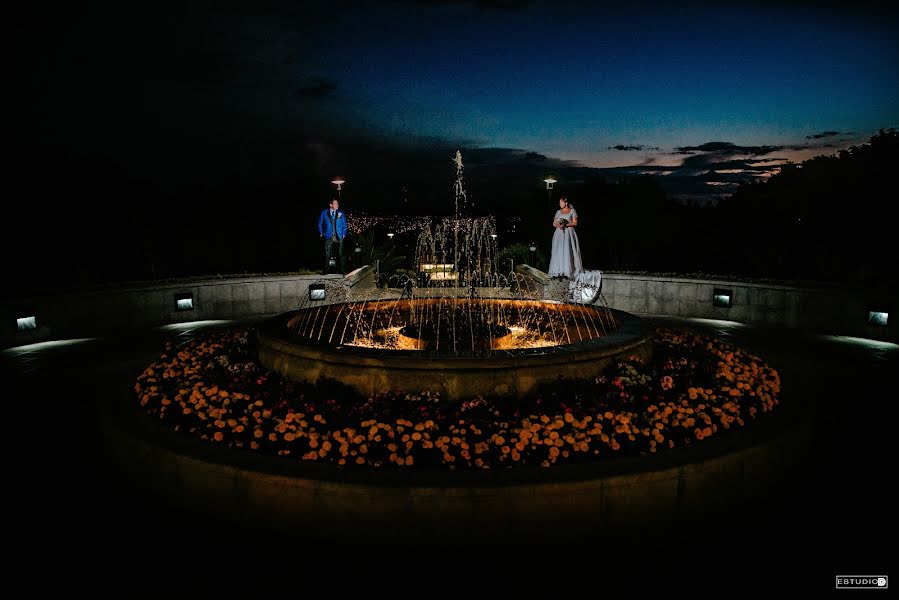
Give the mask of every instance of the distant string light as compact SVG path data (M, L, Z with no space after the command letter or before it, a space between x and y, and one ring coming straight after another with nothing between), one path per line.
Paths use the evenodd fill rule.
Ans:
M429 227L432 221L432 217L413 217L389 215L376 216L354 211L348 214L348 227L351 232L358 235L369 229L382 225L388 228L395 233L404 233L410 231L417 231Z
M353 234L360 235L371 228L382 226L396 234L400 234L408 232L418 232L425 229L429 229L437 222L451 222L453 217L431 216L417 216L413 217L393 215L371 215L361 212L355 212L348 213L348 228ZM470 226L476 223L481 223L488 219L493 222L494 217L465 217L458 220L459 224L463 226ZM512 229L514 232L514 224L520 221L520 217L513 217L506 220L512 224Z

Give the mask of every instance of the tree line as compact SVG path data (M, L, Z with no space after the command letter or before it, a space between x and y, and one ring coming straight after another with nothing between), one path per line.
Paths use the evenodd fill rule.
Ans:
M310 171L282 181L248 185L237 176L218 184L197 184L170 191L145 181L135 181L112 163L75 157L58 148L8 157L13 212L1 242L12 292L110 282L249 272L284 272L320 268L323 254L313 223L333 192L327 180ZM581 245L586 268L720 275L737 277L830 281L881 287L897 285L897 251L893 239L896 229L888 215L895 195L892 173L899 158L899 133L891 130L879 132L866 143L838 153L788 165L766 181L744 185L716 205L674 202L656 178L646 175L614 183L590 174L558 191L567 193L582 214ZM549 200L540 181L528 188L496 181L491 185L474 181L468 186L481 200L478 210L497 215L501 247L534 243L544 260L550 255L551 221L558 193ZM372 194L364 200L343 203L350 213L362 204L368 212L415 212L404 198L392 204ZM448 179L427 192L434 198L446 196L452 180ZM352 239L345 250L352 253Z

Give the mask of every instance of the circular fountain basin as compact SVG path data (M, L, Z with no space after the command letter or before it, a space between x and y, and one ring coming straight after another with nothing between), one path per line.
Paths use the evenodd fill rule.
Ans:
M463 400L482 395L523 397L535 391L539 384L560 377L585 377L598 375L614 360L634 355L648 360L651 355L651 334L643 322L633 315L604 307L518 300L490 300L490 310L505 311L501 324L490 320L477 341L463 335L452 338L456 344L449 343L438 325L416 326L409 311L422 310L421 300L367 302L364 310L348 319L365 325L345 334L350 327L339 319L352 311L345 305L338 304L282 314L265 321L257 330L260 364L295 381L333 378L368 395L383 390L431 391L451 400ZM370 324L383 316L390 322ZM464 312L472 307L456 303ZM364 329L365 337L355 334Z

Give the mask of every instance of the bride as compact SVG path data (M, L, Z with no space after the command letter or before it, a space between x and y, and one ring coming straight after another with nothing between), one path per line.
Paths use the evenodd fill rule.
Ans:
M564 196L559 201L560 208L555 214L553 225L556 229L553 235L551 257L549 268L549 275L553 277L566 277L572 279L583 271L578 238L576 233L577 221L577 212Z

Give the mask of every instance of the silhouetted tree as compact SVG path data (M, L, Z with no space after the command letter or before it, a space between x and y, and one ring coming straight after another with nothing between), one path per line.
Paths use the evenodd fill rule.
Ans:
M879 132L866 144L841 151L837 155L816 157L799 164L789 164L765 182L741 186L721 208L722 224L729 225L736 242L731 248L735 262L745 264L749 273L760 276L789 277L883 284L896 283L897 250L892 240L894 226L883 216L896 193L888 182L899 157L899 133L891 130Z

